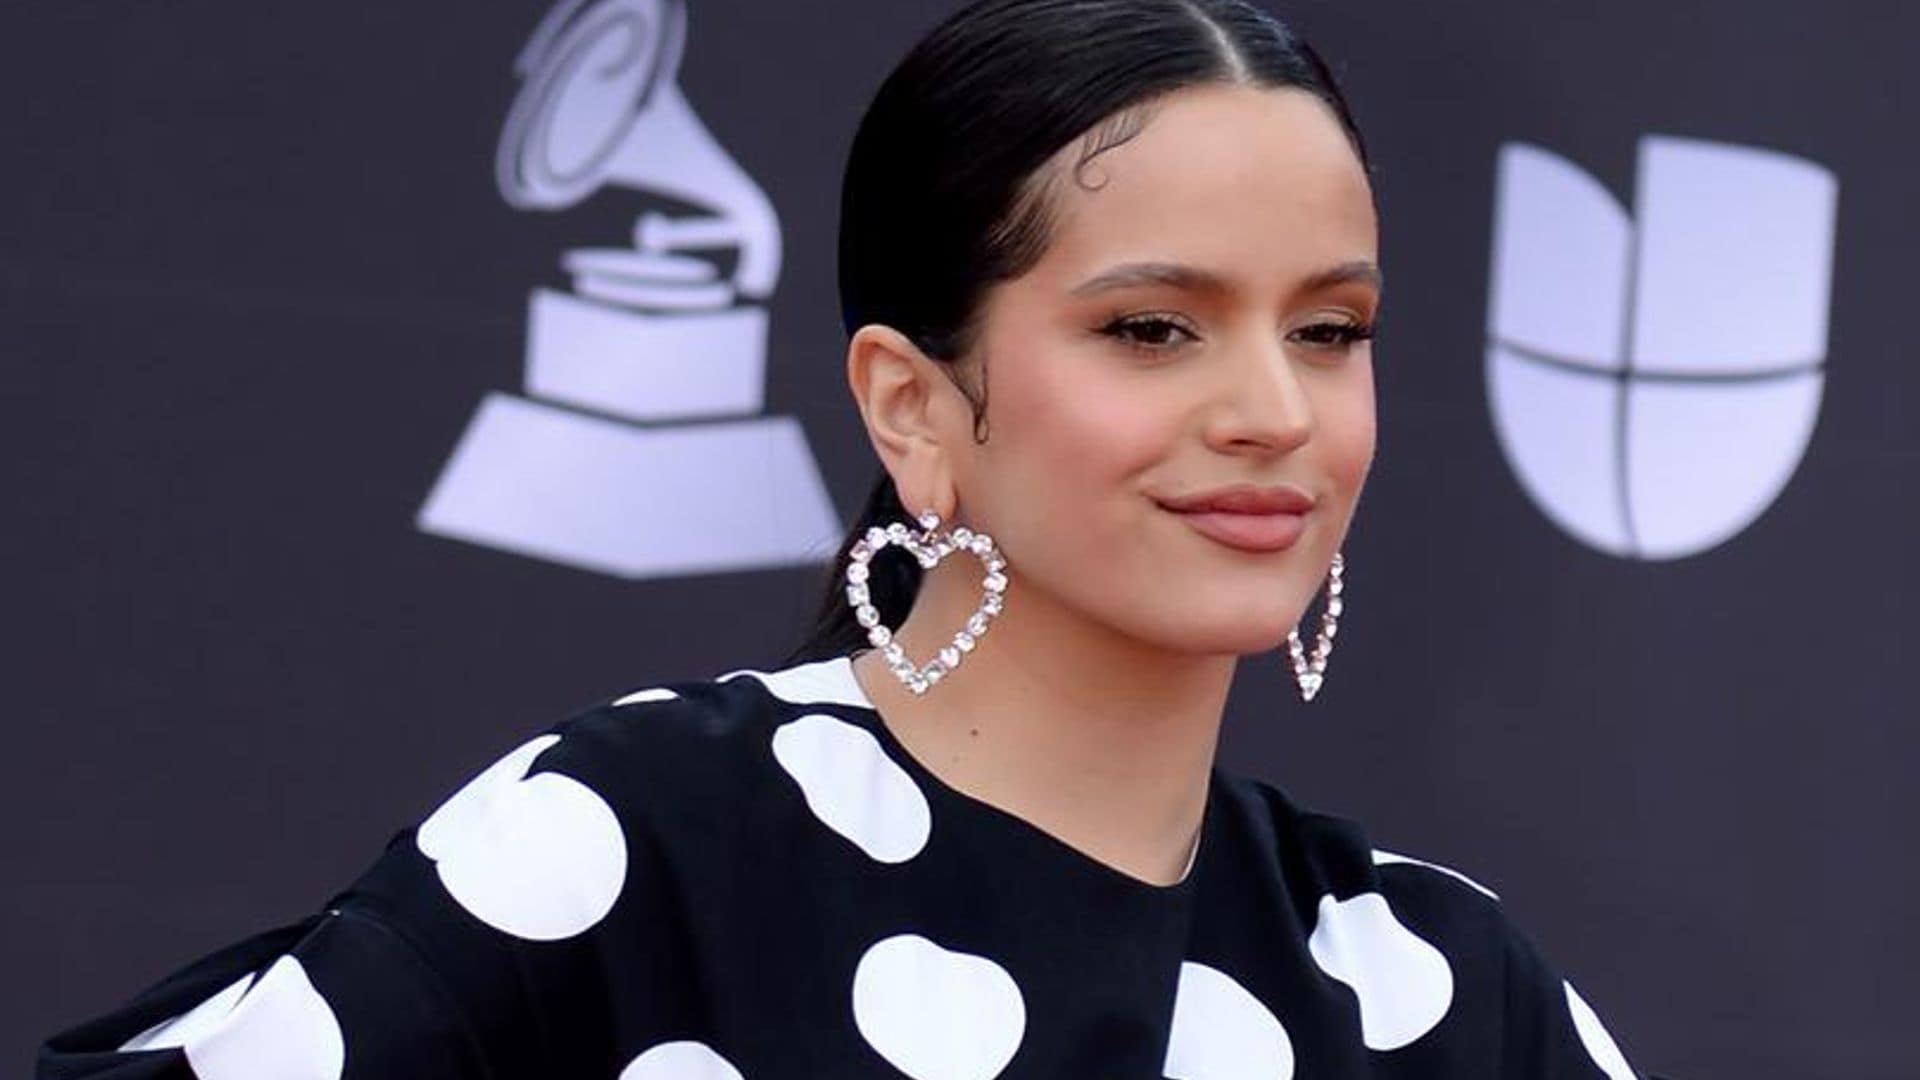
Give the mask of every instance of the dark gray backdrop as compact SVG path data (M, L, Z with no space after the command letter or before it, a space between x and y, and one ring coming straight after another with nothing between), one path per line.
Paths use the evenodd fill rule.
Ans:
M1362 819L1382 846L1451 863L1488 883L1594 1004L1637 1066L1686 1078L1920 1076L1914 1037L1916 750L1913 482L1920 470L1909 256L1919 242L1910 47L1920 12L1902 5L1627 0L1607 5L1300 1L1281 8L1336 60L1375 154L1389 288L1378 347L1381 453L1351 540L1349 605L1325 693L1301 709L1274 654L1242 665L1223 746L1229 766L1270 777L1306 803ZM516 84L509 65L547 5L42 2L0 13L6 163L0 193L0 352L5 400L7 776L2 799L0 1059L23 1068L33 1043L225 941L301 914L365 866L386 839L527 732L618 689L769 662L789 646L816 596L815 569L626 582L416 531L420 503L482 394L520 385L527 289L562 282L561 249L626 236L635 208L614 194L556 216L515 212L495 191L492 153ZM1636 140L1650 131L1777 148L1832 168L1840 182L1828 383L1811 448L1774 507L1727 545L1678 562L1618 561L1568 540L1520 492L1492 434L1482 374L1494 169L1503 142L1535 142L1579 162L1630 204ZM772 303L769 411L799 415L843 515L864 490L873 462L844 385L833 271L838 174L858 114L886 69L950 3L694 0L681 85L723 146L769 192L781 216L787 263Z

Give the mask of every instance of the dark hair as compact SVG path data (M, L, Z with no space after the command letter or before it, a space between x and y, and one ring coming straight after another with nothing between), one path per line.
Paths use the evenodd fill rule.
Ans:
M977 0L938 24L888 75L862 118L851 146L841 191L838 276L843 323L849 336L869 322L892 326L939 364L972 403L977 439L985 409L984 377L977 393L958 366L974 352L986 290L1030 270L1050 242L1059 169L1041 168L1073 138L1087 136L1072 169L1076 181L1092 157L1138 134L1160 95L1198 84L1221 82L1307 90L1331 107L1365 166L1366 150L1341 91L1320 56L1285 24L1243 0ZM884 467L835 558L815 623L786 664L826 659L866 646L868 631L857 623L843 593L850 550L871 526L912 520ZM867 587L884 623L897 627L911 607L924 572L915 559L876 558Z

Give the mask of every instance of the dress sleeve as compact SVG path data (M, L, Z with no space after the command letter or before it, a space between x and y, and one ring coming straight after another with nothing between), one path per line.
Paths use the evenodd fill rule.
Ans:
M616 1002L649 1002L647 1012L620 1017L623 1035L671 1032L690 1024L680 1008L677 913L666 899L659 850L643 823L632 820L618 787L622 769L578 716L522 744L468 781L416 827L396 833L366 873L298 922L259 932L197 959L112 1011L48 1038L39 1049L36 1075L43 1080L170 1078L209 1080L441 1080L618 1074L614 1016Z
M1371 848L1376 883L1413 934L1437 948L1450 967L1440 1013L1452 1013L1451 1043L1465 1054L1419 1075L1467 1074L1510 1080L1661 1080L1636 1070L1597 1014L1507 911L1497 892L1453 867L1410 856Z
M1507 922L1506 927L1503 1076L1511 1080L1658 1080L1634 1069L1592 1007L1558 971L1524 932Z

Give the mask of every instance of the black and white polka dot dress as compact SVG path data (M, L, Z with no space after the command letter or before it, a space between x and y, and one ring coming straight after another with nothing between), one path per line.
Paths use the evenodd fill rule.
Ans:
M1506 919L1494 894L1451 869L1372 848L1353 822L1300 810L1272 786L1215 770L1194 863L1177 885L1147 884L1087 856L1025 821L945 785L893 740L844 658L645 688L575 715L512 750L392 842L364 875L306 920L248 938L191 964L113 1012L50 1038L40 1051L40 1077L196 1077L202 1080L603 1078L607 1080L779 1080L1031 1078L1621 1080L1637 1077L1593 1011Z

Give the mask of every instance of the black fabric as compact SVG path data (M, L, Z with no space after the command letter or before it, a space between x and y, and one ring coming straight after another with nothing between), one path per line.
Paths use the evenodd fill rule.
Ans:
M710 1080L843 1077L1422 1078L1625 1080L1594 1020L1583 1035L1571 989L1479 885L1446 868L1374 850L1356 823L1300 809L1271 784L1214 770L1200 843L1190 873L1176 885L1151 885L1103 864L1019 818L945 785L896 741L841 659L664 685L595 706L549 728L454 795L423 825L398 833L368 871L306 921L256 935L193 963L115 1011L46 1040L39 1077L597 1078ZM248 988L139 1050L127 1042L250 977Z

